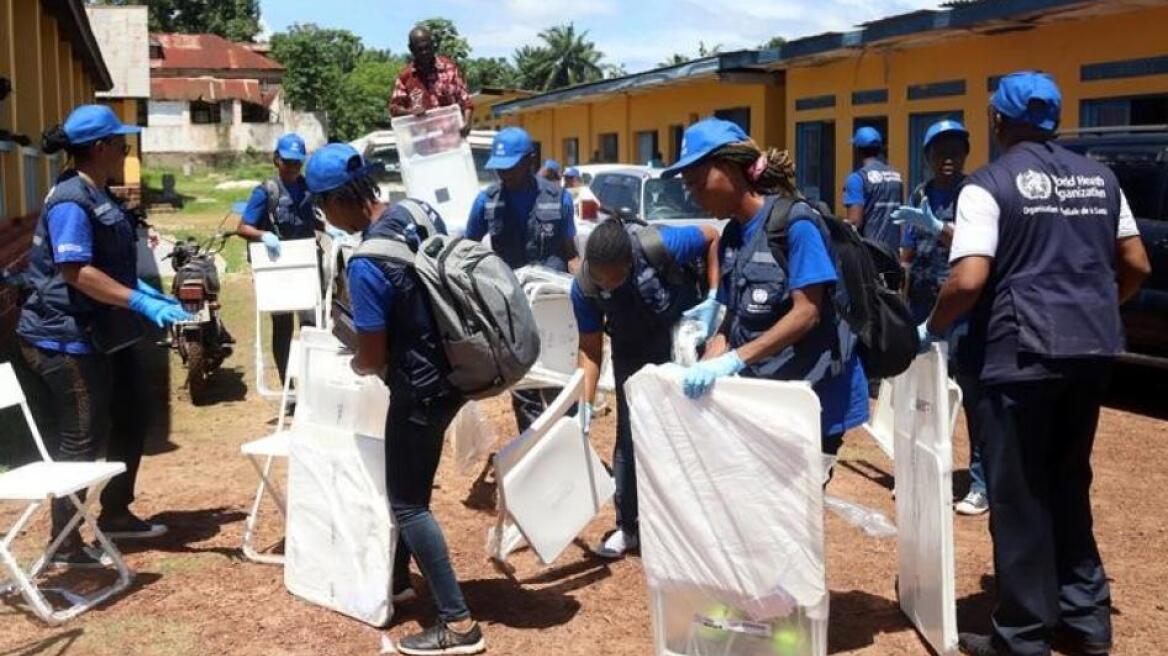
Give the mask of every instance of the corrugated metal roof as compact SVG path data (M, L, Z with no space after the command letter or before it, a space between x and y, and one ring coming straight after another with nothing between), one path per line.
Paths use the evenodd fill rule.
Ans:
M154 34L151 38L156 40L161 47L163 55L161 59L152 59L150 65L153 70L184 69L209 70L247 70L282 71L283 67L275 61L244 46L212 34Z
M199 100L207 102L236 99L267 106L275 96L275 91L263 94L259 80L221 79L209 77L190 78L178 77L156 78L151 81L151 98L155 100L175 100L188 101Z

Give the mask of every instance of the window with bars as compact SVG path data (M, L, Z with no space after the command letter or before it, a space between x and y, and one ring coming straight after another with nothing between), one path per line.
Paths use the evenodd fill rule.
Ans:
M193 124L217 124L222 122L222 115L220 103L211 103L200 101L190 101L190 122Z
M23 185L25 197L27 201L27 212L31 213L39 210L43 202L41 191L41 174L42 170L39 151L33 148L21 148L21 156L23 160Z
M267 123L271 122L271 113L268 108L262 105L246 102L242 102L242 114L241 119L243 123Z

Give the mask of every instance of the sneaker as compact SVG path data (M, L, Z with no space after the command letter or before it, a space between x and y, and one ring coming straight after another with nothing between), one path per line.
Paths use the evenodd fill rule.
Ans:
M626 534L623 530L619 529L609 535L600 546L593 551L598 556L609 559L619 559L624 557L626 553L635 550L639 547L639 541L637 536Z
M405 587L404 589L395 591L392 594L392 600L394 604L403 604L417 599L417 594L414 588L412 587Z
M437 624L420 633L408 636L398 641L396 650L410 656L423 656L457 654L457 655L476 654L486 651L485 641L479 626L476 622L467 632L461 633L453 630L440 620Z
M989 509L988 498L984 492L970 491L962 500L955 505L955 511L959 514L967 516L977 516L986 513Z
M126 515L112 519L104 517L99 518L98 525L101 531L109 538L113 540L124 539L146 539L158 537L167 533L167 526L163 524L153 524L145 521L135 516L131 513L127 513Z
M992 636L983 634L964 633L960 633L958 646L961 653L973 656L1005 656L1005 652L1000 652L993 643Z
M1068 628L1064 625L1055 629L1053 642L1053 646L1064 653L1076 656L1108 656L1112 646L1110 641L1104 641L1092 640Z
M113 565L113 560L100 549L87 545L67 551L58 550L49 561L52 567L62 568L93 569L109 567Z

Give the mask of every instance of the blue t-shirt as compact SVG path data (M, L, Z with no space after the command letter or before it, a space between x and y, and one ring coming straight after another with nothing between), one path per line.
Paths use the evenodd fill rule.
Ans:
M706 253L707 243L705 235L698 226L682 226L680 227L660 227L659 231L663 244L675 263L681 266L697 262ZM573 279L570 295L579 333L593 333L603 330L603 313L598 304L584 296L576 280ZM632 284L628 281L624 284Z
M252 192L242 216L243 222L247 225L256 227L268 220L268 195L264 184L260 184ZM285 184L295 206L299 206L308 192L305 178L298 178L292 185Z
M854 171L847 176L845 181L843 197L844 206L863 205L865 200L863 177L859 171Z
M538 186L534 185L530 188L519 190L502 189L500 196L505 208L504 222L505 228L499 239L511 239L511 244L491 244L497 252L510 252L517 253L525 251L527 239L527 223L539 194ZM476 241L481 241L489 232L485 212L487 195L482 191L474 201L468 219L465 236ZM566 241L573 241L576 235L575 212L571 195L565 191L561 191L561 213L560 232Z
M351 308L355 329L360 332L374 332L386 330L395 294L394 287L377 264L366 258L353 258L348 265L347 271Z
M868 418L868 383L857 353L854 350L840 375L824 377L814 388L820 399L822 410L822 431L825 436L839 435L848 429L863 424ZM788 254L788 275L791 289L802 289L818 284L835 284L839 278L829 247L815 222L808 220L794 220L798 217L810 215L812 210L801 203L793 208L787 234ZM742 244L747 243L764 226L774 201L768 201L756 216L742 228ZM730 295L724 285L719 290L719 302L726 303ZM830 299L825 296L822 302L829 303Z
M86 264L91 262L93 257L93 234L91 222L84 209L77 203L66 202L55 205L49 211L46 218L49 237L53 247L53 259L56 264ZM36 341L35 346L48 350L80 355L91 353L93 349L88 342L74 342Z

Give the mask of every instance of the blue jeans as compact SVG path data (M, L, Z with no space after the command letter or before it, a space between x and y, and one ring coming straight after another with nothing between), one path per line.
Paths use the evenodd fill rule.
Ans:
M401 590L409 580L409 558L413 556L426 580L440 617L445 622L455 622L471 616L453 570L442 531L430 510L431 492L443 445L444 433L465 400L457 396L445 397L426 403L413 401L408 390L392 392L386 430L387 489L390 504L399 532L394 569L394 589Z
M975 377L962 375L959 371L955 377L962 391L963 403L963 408L965 412L970 445L970 461L969 468L970 480L969 493L975 493L986 494L987 489L982 459L982 442L984 438L980 430L980 421L975 410L981 391L981 385Z

